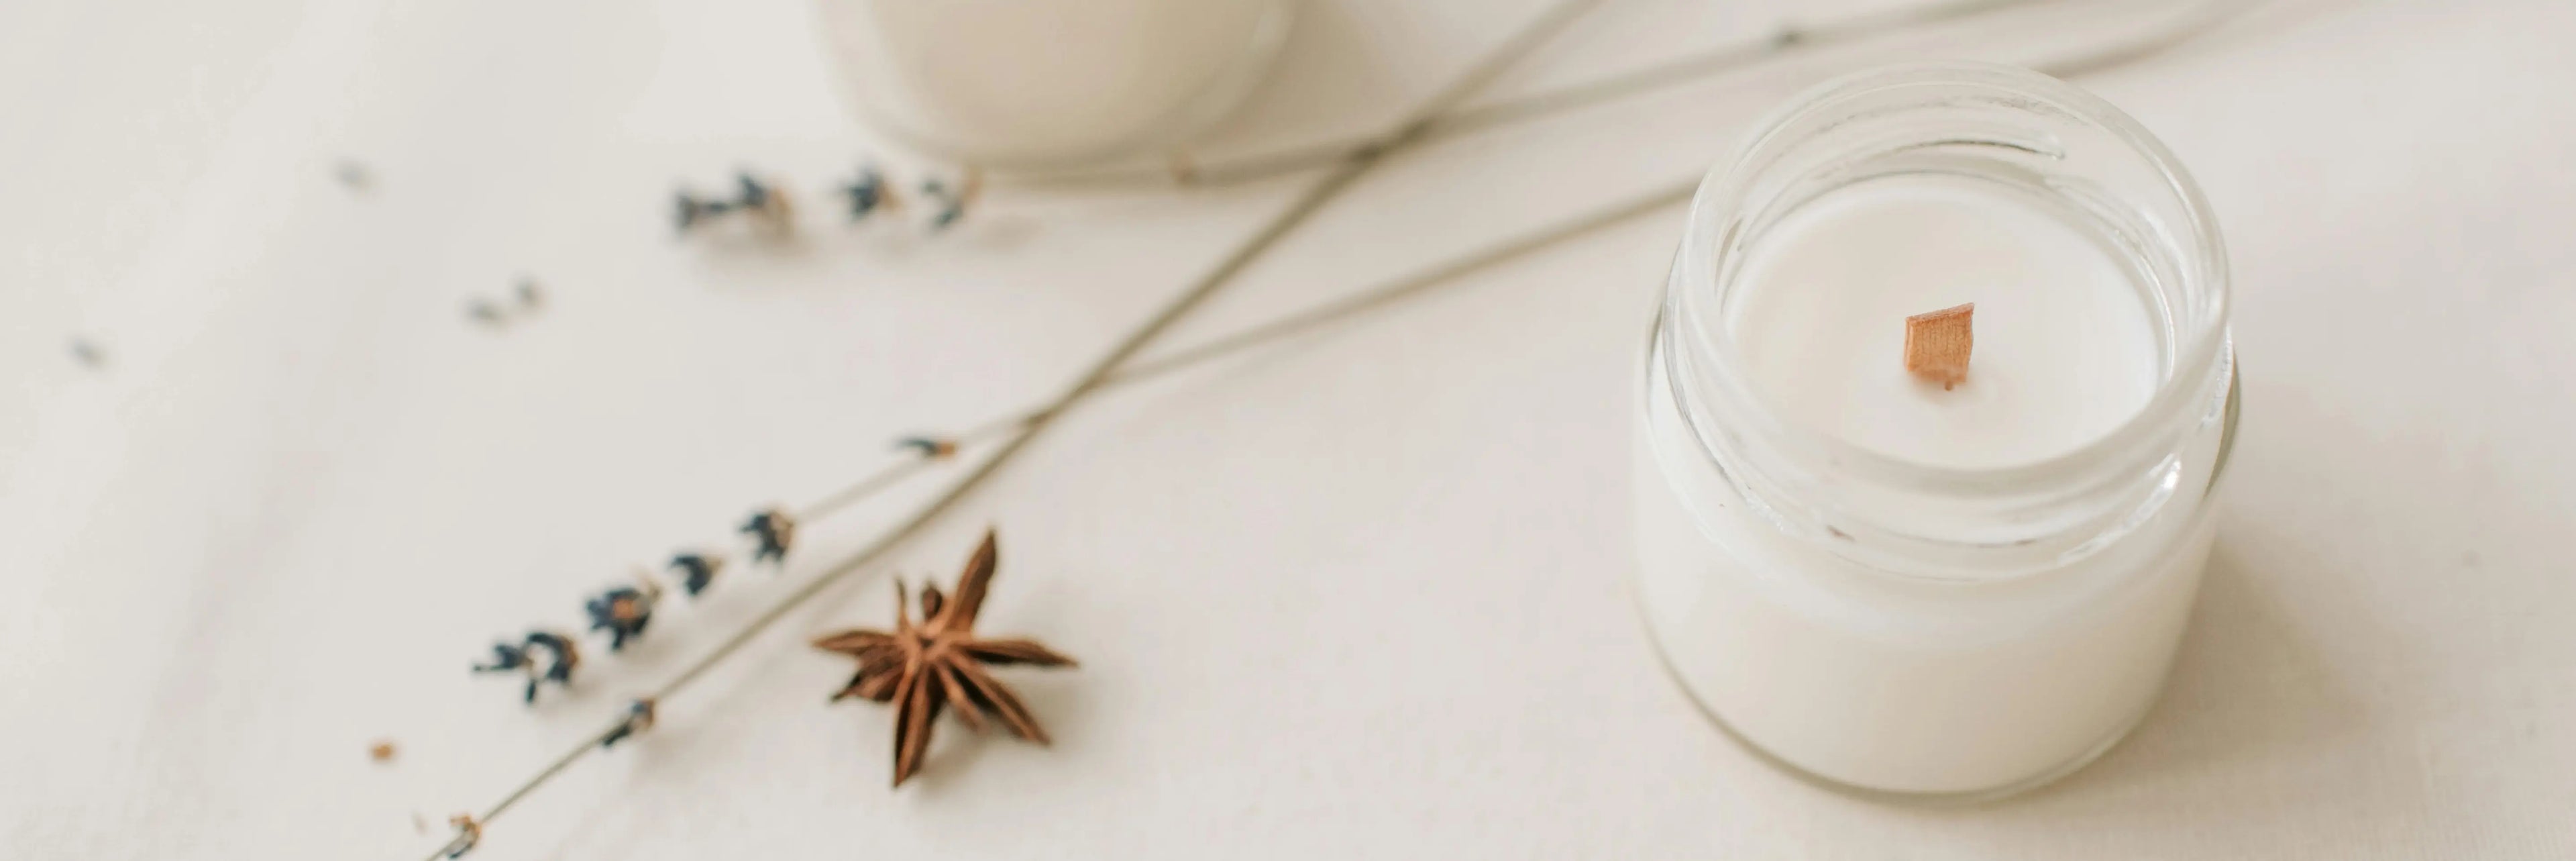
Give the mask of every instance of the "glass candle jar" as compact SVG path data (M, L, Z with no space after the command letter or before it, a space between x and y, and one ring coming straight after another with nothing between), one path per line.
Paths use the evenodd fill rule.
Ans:
M1931 63L1866 72L1820 86L1787 104L1701 185L1644 355L1636 463L1638 594L1652 636L1674 676L1719 725L1779 766L1846 791L1925 800L1983 799L2048 782L2106 751L2145 713L2164 681L2212 543L2215 487L2237 416L2224 249L2204 200L2176 160L2137 123L2100 99L2042 74L1998 66ZM1907 375L1902 355L1906 315L1975 303L1968 375L1952 387Z
M817 0L823 31L844 79L844 90L871 124L930 154L970 164L1004 167L1056 167L1094 161L1178 143L1231 110L1254 86L1284 37L1289 17L1285 0Z

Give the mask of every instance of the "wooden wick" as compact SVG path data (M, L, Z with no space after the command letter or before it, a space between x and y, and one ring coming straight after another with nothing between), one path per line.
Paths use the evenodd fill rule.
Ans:
M1911 316L1906 319L1904 362L1906 370L1925 379L1941 383L1945 391L1966 380L1973 344L1972 316L1974 305L1970 303Z

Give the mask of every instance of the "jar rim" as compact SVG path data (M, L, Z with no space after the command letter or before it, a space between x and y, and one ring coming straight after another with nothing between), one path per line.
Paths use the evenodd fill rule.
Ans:
M2033 488L2061 487L2080 494L2115 484L2133 484L2142 470L2168 458L2195 426L2215 374L2228 373L2228 275L2224 245L2201 191L2172 153L2137 121L2099 97L2050 76L2015 67L1968 61L1901 64L1853 73L1818 85L1770 112L1729 158L1710 170L1694 198L1657 336L1671 346L1663 352L1674 395L1686 405L1704 393L1724 403L1731 440L1765 449L1811 470L1827 463L1837 480L1951 499L1982 500L2030 496ZM2106 434L2032 461L1992 466L1939 465L1900 458L1785 419L1732 361L1727 326L1696 327L1695 304L1722 298L1736 237L1767 156L1794 145L1799 122L1848 110L1858 101L1912 88L1941 93L1975 92L2099 130L2128 150L2125 155L2152 170L2179 214L2165 237L2183 246L2178 275L2194 293L2188 309L2171 313L2171 360L2146 403ZM1694 428L1702 446L1713 446L1708 428ZM2055 494L2041 504L2056 504L2065 494Z

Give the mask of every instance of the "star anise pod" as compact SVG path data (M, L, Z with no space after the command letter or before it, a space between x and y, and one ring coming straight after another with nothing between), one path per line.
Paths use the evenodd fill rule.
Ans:
M852 696L897 704L893 784L898 786L919 770L937 717L945 708L979 731L987 714L1016 736L1045 745L1050 739L1017 697L987 672L986 667L1019 664L1053 667L1074 665L1074 661L1030 639L982 639L971 630L997 565L996 536L990 530L960 576L953 599L932 586L923 587L920 602L924 621L916 625L911 619L903 585L897 581L897 623L894 632L862 629L846 631L816 639L815 647L854 658L860 666L846 686L831 698L835 701Z

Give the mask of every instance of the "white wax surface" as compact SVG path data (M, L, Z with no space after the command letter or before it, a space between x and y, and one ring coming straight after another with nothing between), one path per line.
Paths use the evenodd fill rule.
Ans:
M1903 793L1980 793L2013 787L2081 764L2120 736L2154 699L2184 625L2214 533L2212 509L2203 502L2224 428L2207 422L2182 449L2175 499L2117 543L2053 570L1966 585L1889 576L1754 518L1700 449L1663 378L1650 376L1640 442L1637 520L1640 595L1658 642L1685 688L1743 738L1794 767L1838 782ZM1970 177L1914 175L1876 179L1831 192L1789 214L1751 244L1725 317L1740 366L1764 399L1789 420L1905 461L1956 468L1992 468L2042 460L2097 441L2146 407L2163 373L2160 340L2144 293L2112 249L2036 195ZM1949 391L1903 370L1904 318L1973 301L1975 347L1966 380Z
M2109 248L2003 185L1960 177L1917 175L1876 179L1827 194L1785 217L1754 245L1736 284L1742 293L1728 316L1743 364L1758 390L1782 416L1866 448L1913 462L1956 468L1998 467L2033 462L2072 450L2109 433L2145 406L2160 379L2161 351L2142 293ZM1949 391L1906 373L1901 356L1906 316L1974 302L1974 353L1967 379Z

